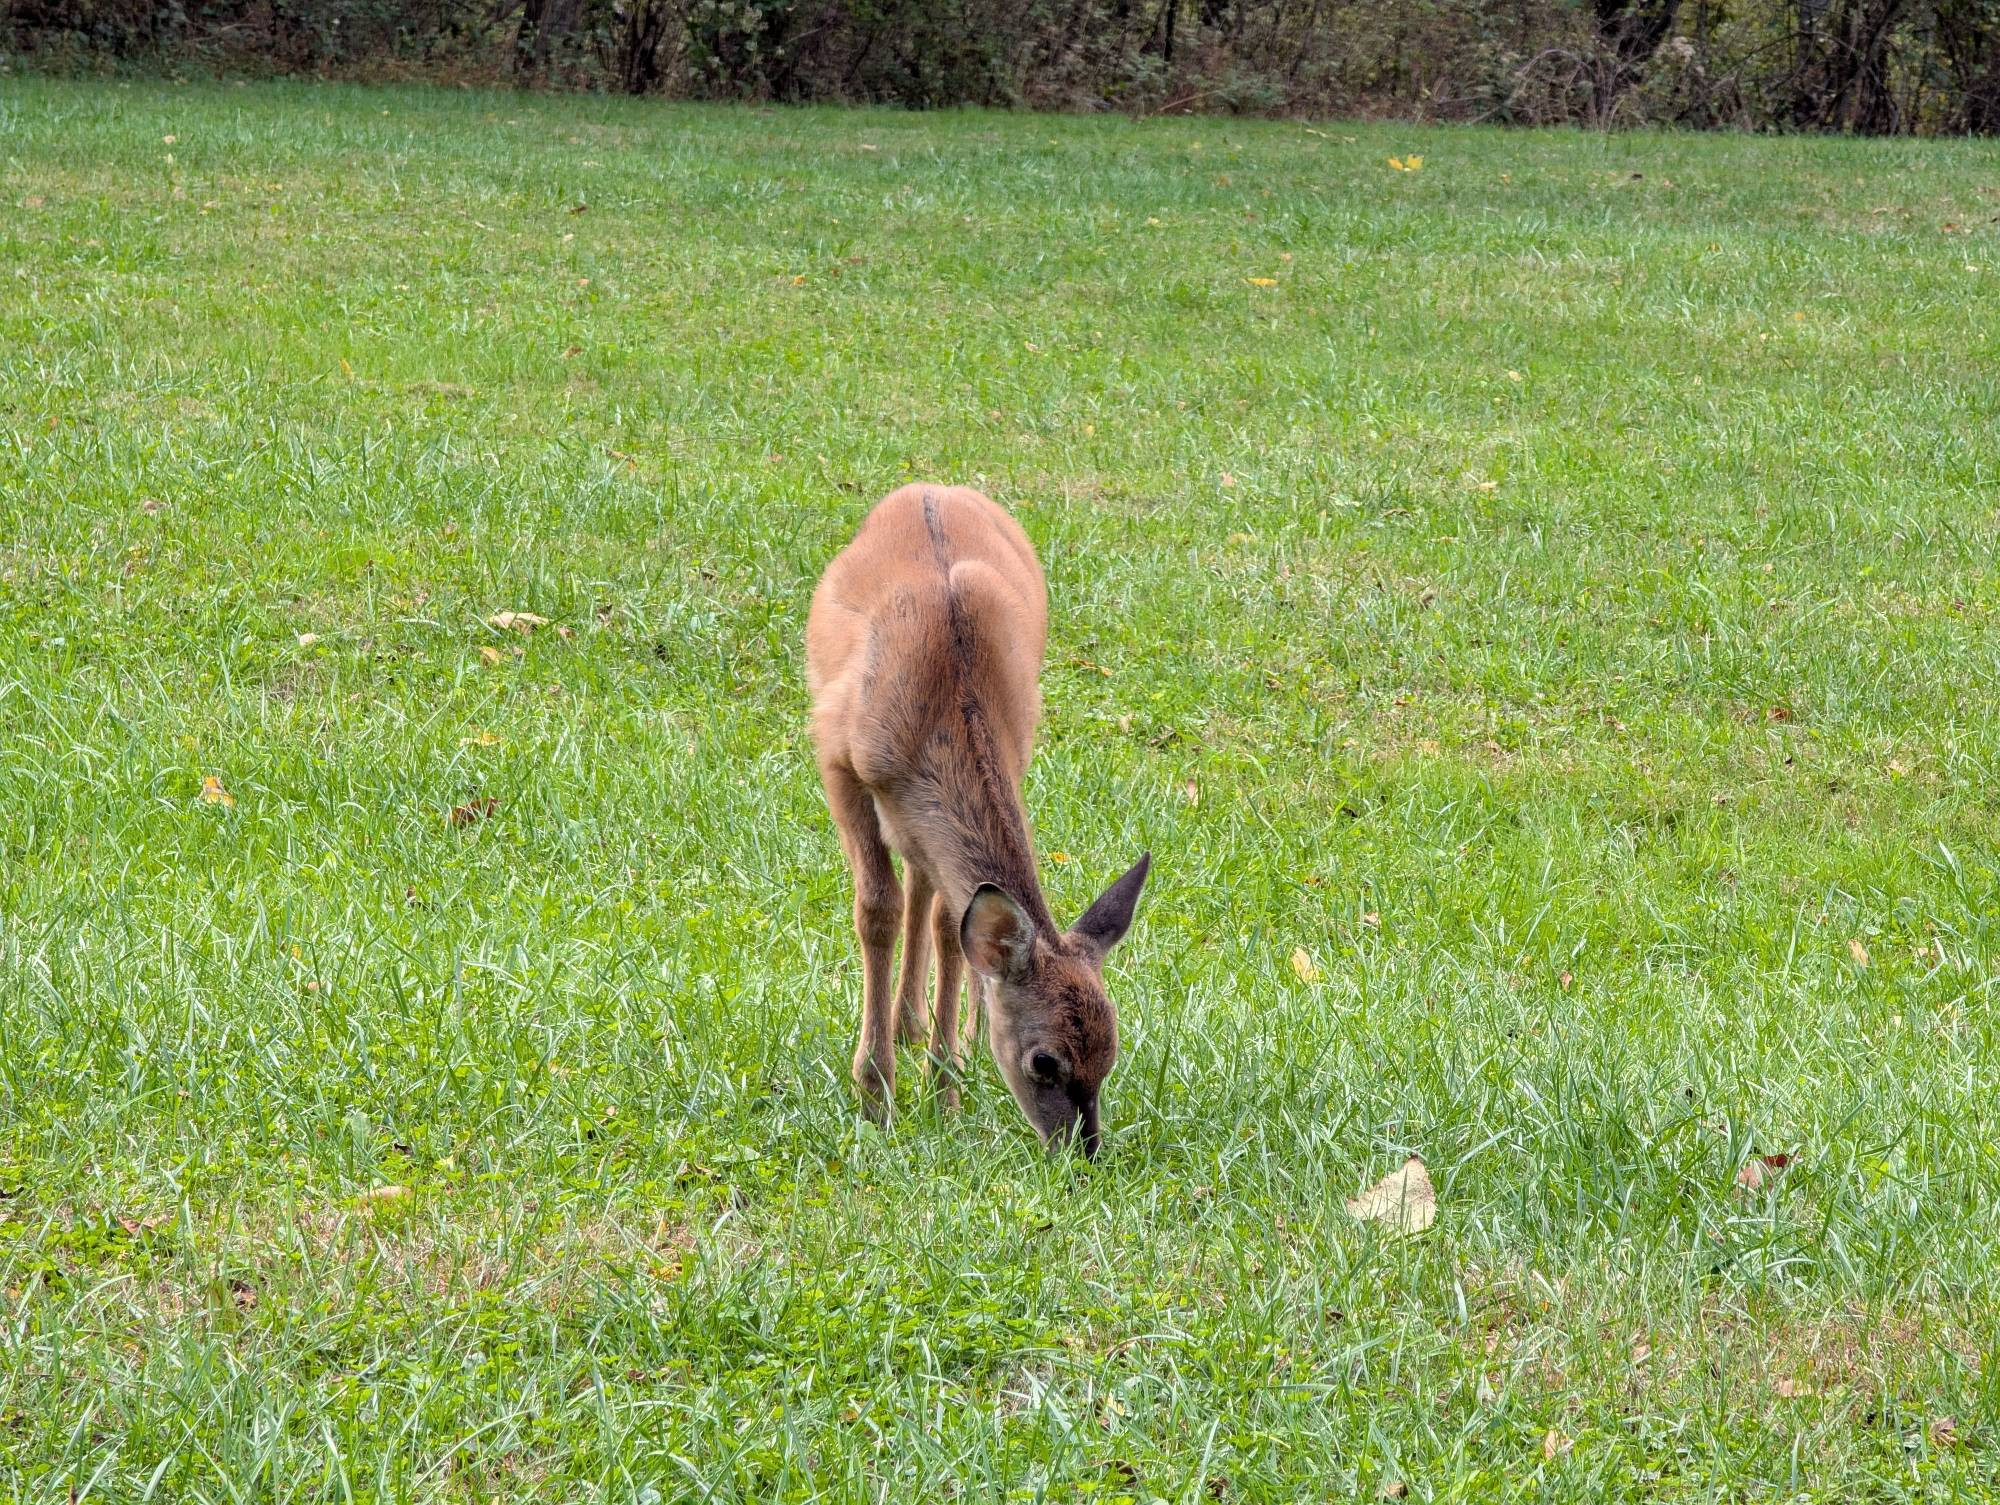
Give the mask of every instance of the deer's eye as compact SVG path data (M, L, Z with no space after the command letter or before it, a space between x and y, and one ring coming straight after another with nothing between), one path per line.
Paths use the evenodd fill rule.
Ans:
M1056 1085L1061 1081L1063 1074L1063 1064L1058 1057L1048 1051L1037 1051L1032 1054L1029 1064L1029 1072L1037 1081L1049 1085Z

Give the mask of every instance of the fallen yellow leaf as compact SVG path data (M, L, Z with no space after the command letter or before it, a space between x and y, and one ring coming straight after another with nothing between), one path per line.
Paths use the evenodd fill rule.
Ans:
M530 612L502 611L488 618L488 624L498 630L504 631L511 630L527 633L538 627L548 625L549 619Z
M1195 780L1190 779L1185 782L1184 792L1190 805L1198 807L1200 800L1200 796L1198 786Z
M499 649L490 645L483 645L479 650L482 663L488 667L498 666L502 661L502 655Z
M1857 966L1866 969L1870 964L1869 953L1864 943L1858 938L1853 938L1848 941L1848 948L1850 956Z
M296 635L296 640L299 647L306 648L314 646L319 640L317 633L305 632Z
M1276 286L1277 279L1269 277L1248 277L1247 281L1250 285L1261 288Z
M501 744L504 739L488 730L481 730L475 734L461 739L460 746L485 747L493 747Z
M201 782L200 797L204 803L229 807L235 804L234 797L224 787L218 776L212 775L204 775Z
M1296 947L1291 954L1290 961L1293 971L1302 982L1310 984L1321 980L1323 974L1308 951L1302 947Z
M1345 1203L1347 1212L1358 1220L1383 1222L1393 1234L1410 1235L1424 1232L1434 1224L1436 1213L1436 1193L1421 1157L1411 1155L1400 1169Z
M409 1187L397 1184L385 1184L373 1188L359 1195L356 1199L357 1204L365 1210L391 1206L407 1201L415 1195Z

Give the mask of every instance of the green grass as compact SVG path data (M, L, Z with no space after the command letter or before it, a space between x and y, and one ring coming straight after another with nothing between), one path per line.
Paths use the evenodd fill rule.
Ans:
M33 1500L1335 1500L1405 1484L1411 1500L1945 1500L2000 1494L2000 1034L1992 1010L2000 959L2000 147L710 108L443 92L5 82L0 120L0 1493ZM1052 904L1067 918L1148 845L1157 876L1111 975L1127 1038L1096 1166L1045 1159L983 1059L959 1118L928 1110L910 1069L890 1132L860 1123L846 1076L859 1005L849 888L805 744L800 640L811 583L873 498L910 477L973 481L1016 510L1043 552L1054 603L1045 733L1028 785ZM1438 1226L1401 1242L1348 1219L1342 1201L1416 1151L1440 1186ZM1735 1178L1761 1152L1796 1158L1760 1192ZM510 608L550 619L528 636L486 625Z

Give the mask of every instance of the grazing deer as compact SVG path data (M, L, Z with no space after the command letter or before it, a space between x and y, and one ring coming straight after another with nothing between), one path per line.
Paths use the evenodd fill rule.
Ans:
M970 966L983 999L989 1046L1006 1084L1046 1144L1074 1140L1091 1156L1100 1143L1099 1092L1117 1054L1116 1016L1102 979L1103 959L1128 930L1149 866L1149 853L1113 884L1068 932L1056 928L1042 894L1020 790L1040 706L1038 681L1047 633L1047 588L1033 549L1019 523L973 489L906 486L881 501L827 570L813 597L807 628L807 662L820 774L855 880L854 916L863 958L862 1026L852 1072L870 1115L885 1119L892 1109L896 1039L930 1042L930 1073L948 1107L958 1104L960 958ZM938 962L935 1006L926 1032L922 997L932 945ZM903 939L901 971L891 996L889 966L899 920ZM889 859L892 849L904 859L901 887Z

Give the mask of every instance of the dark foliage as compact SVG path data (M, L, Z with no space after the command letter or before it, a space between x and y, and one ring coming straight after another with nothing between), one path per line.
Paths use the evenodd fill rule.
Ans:
M0 0L0 55L50 67L162 65L357 75L411 73L627 92L788 100L876 100L921 107L968 103L1143 111L1310 112L1599 125L1646 122L1880 134L2000 131L2000 0Z

